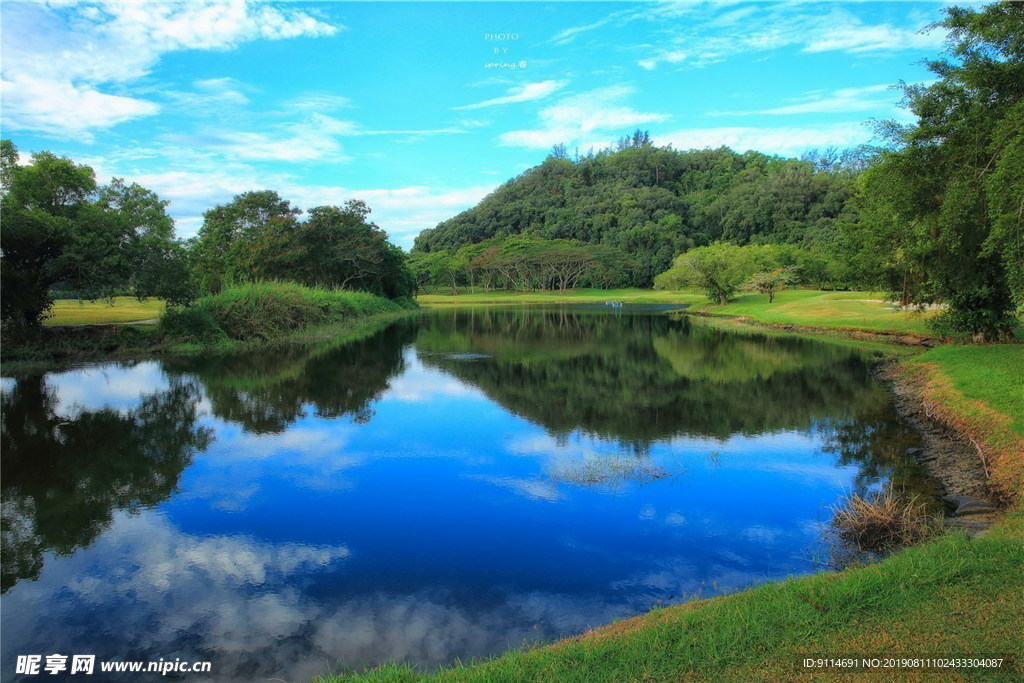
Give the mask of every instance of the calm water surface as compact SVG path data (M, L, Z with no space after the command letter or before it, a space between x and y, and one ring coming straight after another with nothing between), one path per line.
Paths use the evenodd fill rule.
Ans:
M105 364L3 381L2 502L3 524L2 675L13 681L17 654L96 654L98 659L211 660L215 680L306 679L329 670L402 659L426 667L571 634L698 593L708 595L819 568L826 509L846 492L891 480L915 490L926 486L902 454L918 437L896 418L888 391L870 375L871 359L854 347L803 339L723 332L655 309L594 308L433 311L351 345L260 355Z

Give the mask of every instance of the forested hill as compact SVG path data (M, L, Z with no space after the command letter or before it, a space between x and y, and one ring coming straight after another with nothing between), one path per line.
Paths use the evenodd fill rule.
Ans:
M636 257L635 285L646 286L683 251L723 238L741 244L753 241L815 244L828 240L833 225L853 193L856 170L861 167L856 153L844 155L826 154L800 160L769 156L755 152L737 153L728 149L681 151L653 146L639 130L629 142L624 138L618 151L608 150L572 160L559 147L544 162L504 184L472 208L419 234L413 252L455 251L468 244L516 235L547 239L568 239L616 247Z

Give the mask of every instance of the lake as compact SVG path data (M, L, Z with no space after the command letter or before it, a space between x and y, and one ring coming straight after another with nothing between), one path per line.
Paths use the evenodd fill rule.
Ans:
M355 343L251 354L96 364L39 375L2 379L3 680L14 680L17 654L94 654L101 660L208 660L216 681L307 680L316 674L400 659L425 668L569 635L663 605L823 569L828 508L850 491L876 487L888 480L911 491L933 491L904 453L920 439L895 413L889 390L871 375L872 355L852 344L750 331L725 331L658 306L429 310Z

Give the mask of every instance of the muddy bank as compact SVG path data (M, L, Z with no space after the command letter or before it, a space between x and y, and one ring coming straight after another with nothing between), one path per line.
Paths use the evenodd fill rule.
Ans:
M969 532L986 529L998 515L993 506L986 503L994 498L988 484L988 476L976 448L968 438L945 427L928 416L922 396L923 381L912 377L895 361L878 364L874 371L876 376L890 384L894 393L896 411L920 433L923 443L922 449L911 449L907 456L916 460L926 472L942 486L949 512L947 524L963 528ZM985 501L985 506L976 504Z

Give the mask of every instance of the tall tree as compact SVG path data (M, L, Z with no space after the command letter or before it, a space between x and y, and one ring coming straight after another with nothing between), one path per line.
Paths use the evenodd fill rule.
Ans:
M886 132L897 147L881 155L880 162L865 175L862 220L878 235L876 256L890 269L889 285L905 302L941 301L949 306L936 322L941 329L970 333L978 342L1007 337L1016 323L1013 309L1024 304L1024 3L999 2L980 9L950 8L940 25L949 31L947 58L927 63L938 80L928 85L903 85L906 101L917 122L908 126L887 123Z
M285 231L293 227L301 211L279 196L277 192L268 190L246 192L235 196L231 202L216 207L205 212L203 225L200 229L197 247L197 266L200 283L204 290L214 293L233 281L258 277L261 273L254 273L251 266L251 254L243 254L253 243L267 238L267 233Z

